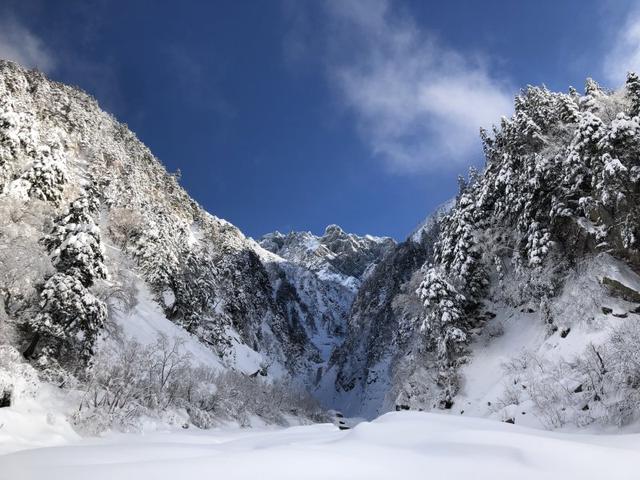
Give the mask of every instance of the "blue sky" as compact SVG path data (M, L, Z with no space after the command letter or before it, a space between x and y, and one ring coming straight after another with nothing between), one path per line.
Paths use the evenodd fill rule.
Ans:
M320 234L327 224L336 223L350 231L403 238L432 209L455 194L457 175L483 163L477 132L481 125L488 126L510 112L513 94L527 84L543 84L564 91L570 84L580 88L588 75L608 86L618 86L626 70L640 65L640 16L630 1L393 1L389 0L271 1L55 1L0 1L0 56L42 69L52 78L84 88L145 142L170 171L182 170L182 185L209 211L230 221L255 238L270 231L309 230Z

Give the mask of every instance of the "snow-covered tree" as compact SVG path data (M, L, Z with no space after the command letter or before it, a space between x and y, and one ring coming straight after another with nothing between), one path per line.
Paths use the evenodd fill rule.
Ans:
M585 95L580 98L580 104L582 109L586 111L593 112L597 111L600 105L598 99L604 95L603 91L599 84L592 78L587 78L585 85Z
M61 147L57 145L52 148L46 146L41 149L39 153L39 157L27 171L22 175L21 180L27 184L27 190L29 197L51 202L56 206L60 203L66 177L62 166L64 161L61 158Z
M105 304L94 296L77 277L63 273L56 273L46 281L40 294L40 312L31 323L31 327L38 337L41 344L41 356L44 366L49 359L79 361L87 361L93 353L93 347L106 319L107 310Z
M3 300L5 312L13 316L26 309L32 302L32 296L37 295L36 287L46 275L50 275L52 268L46 249L36 241L40 236L44 216L50 215L51 207L45 204L32 205L8 196L0 196L0 296Z
M627 96L630 102L630 110L629 112L632 117L638 116L640 113L640 79L637 74L633 72L628 72L626 82L625 84Z
M4 189L6 184L11 178L15 166L13 165L19 143L17 136L17 126L18 120L17 116L7 101L0 100L0 194Z
M52 231L43 239L43 243L50 252L53 265L59 271L78 278L85 287L90 287L96 279L102 279L106 277L106 271L100 238L100 232L94 220L94 215L98 214L99 202L94 195L88 193L75 200L65 212L55 219Z
M46 280L40 293L40 312L28 322L35 335L24 356L32 356L39 342L41 347L41 358L44 363L50 358L59 360L74 355L87 362L92 352L95 341L105 322L107 312L106 305L92 294L89 289L96 280L106 278L106 269L103 256L99 230L92 217L98 213L99 203L94 190L89 187L83 195L72 203L64 213L56 218L51 232L42 241L50 253L51 261L58 272Z
M182 252L187 243L186 238L186 229L183 225L177 224L170 219L168 215L163 212L159 212L155 219L151 219L131 231L131 237L128 242L127 247L138 263L146 279L154 288L160 294L170 288L173 280L179 271Z
M455 209L442 222L440 238L436 246L436 261L443 266L453 282L464 285L470 303L482 296L487 283L484 268L481 262L482 248L478 243L476 233L482 212L478 212L475 206L473 188L470 184L459 196Z
M424 303L425 313L420 326L420 331L427 336L428 343L433 343L437 354L438 372L438 383L443 391L440 403L442 407L449 408L458 389L458 381L456 371L457 362L464 349L467 339L464 311L465 297L458 292L452 284L448 282L440 269L432 267L426 271L424 280L418 289L417 293Z

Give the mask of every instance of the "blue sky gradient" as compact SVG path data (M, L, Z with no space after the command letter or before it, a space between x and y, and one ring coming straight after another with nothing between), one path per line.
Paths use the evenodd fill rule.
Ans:
M171 171L182 170L182 186L209 211L233 223L254 238L271 231L308 230L321 234L327 224L336 223L349 231L403 238L436 206L456 194L456 176L483 162L477 130L509 113L512 95L527 84L545 84L553 89L581 88L587 75L611 87L619 84L625 70L639 63L640 28L632 2L568 1L515 2L511 1L303 1L43 1L1 1L0 7L0 55L40 68L56 80L77 85L95 96L103 107L125 122Z

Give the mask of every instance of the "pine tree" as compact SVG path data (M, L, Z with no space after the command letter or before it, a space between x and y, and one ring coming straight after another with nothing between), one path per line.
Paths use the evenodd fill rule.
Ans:
M216 271L214 259L205 250L199 249L188 253L180 272L173 276L171 287L175 298L172 305L167 306L168 316L190 332L195 333L203 324L203 317L211 316L215 301L216 287L215 279Z
M457 360L463 352L467 339L465 331L465 321L463 312L465 297L459 293L452 284L447 281L440 269L431 267L427 271L417 293L423 302L425 309L425 314L420 325L420 331L427 335L428 341L434 343L437 357L438 371L438 383L442 389L441 407L449 408L458 389L458 382L456 372Z
M632 117L640 115L640 79L637 74L633 72L629 72L627 75L626 84L625 83L627 97L629 98L630 104L630 110L629 112Z
M156 292L162 292L171 287L179 273L181 268L181 262L186 244L186 227L173 221L169 218L168 214L161 213L157 216L158 221L151 220L144 228L140 228L134 231L126 249L133 255L142 271L146 280L150 283Z
M595 113L599 108L598 98L604 95L604 93L601 88L599 84L591 78L587 78L585 85L585 95L580 98L580 105L582 110L591 112Z
M481 262L481 246L477 243L476 231L480 222L474 200L474 186L469 186L459 194L456 207L447 218L443 220L441 230L440 239L436 245L436 261L441 264L457 284L464 285L468 300L472 302L483 295L487 283L485 271Z
M51 149L47 147L41 150L39 158L34 163L30 169L22 175L22 179L28 183L28 195L33 198L51 202L58 207L62 197L62 193L66 177L62 168L63 163L59 149Z
M98 210L99 203L94 195L86 194L73 202L65 213L55 219L53 230L43 239L43 243L50 252L53 264L57 270L75 277L86 287L90 287L96 279L102 279L106 277L106 271L100 238L100 232L93 219Z
M525 248L528 258L528 267L540 267L550 250L550 232L538 222L532 222L526 237L527 240Z
M578 123L580 120L580 113L579 106L576 102L575 98L571 95L563 95L561 98L561 111L560 115L562 120L567 123Z
M106 320L107 312L105 304L92 295L89 291L77 277L63 273L56 273L46 281L40 294L40 304L41 310L32 323L32 328L43 345L41 357L46 361L51 358L59 360L68 359L74 361L76 357L85 362L91 357L95 342Z
M42 346L40 360L45 363L52 359L57 360L71 359L75 356L86 363L93 351L93 347L106 319L106 306L88 290L96 280L106 278L106 273L100 240L99 230L92 217L98 212L99 203L94 190L89 188L87 192L71 204L65 213L56 218L51 233L42 240L48 250L57 273L46 280L40 292L40 312L28 323L35 335L25 355L31 358L39 342Z

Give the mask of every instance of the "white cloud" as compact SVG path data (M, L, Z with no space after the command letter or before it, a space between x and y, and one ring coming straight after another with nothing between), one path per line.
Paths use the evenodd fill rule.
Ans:
M13 61L29 68L37 68L42 71L47 72L51 71L55 66L55 60L53 56L43 43L43 41L14 19L9 18L0 20L0 58Z
M353 1L335 0L328 3L331 26L329 34L330 41L329 70L332 79L346 105L355 113L363 140L368 144L374 154L384 160L389 168L398 172L426 171L450 167L457 169L469 162L472 154L479 152L479 127L489 127L512 111L513 89L505 82L492 76L482 58L461 53L440 44L425 32L419 30L413 21L392 11L391 4L386 0Z
M604 60L604 74L607 80L611 82L613 86L617 86L623 83L628 71L634 71L640 73L640 14L636 11L631 11L623 28L618 32L611 50Z

